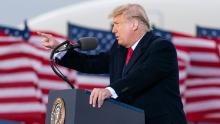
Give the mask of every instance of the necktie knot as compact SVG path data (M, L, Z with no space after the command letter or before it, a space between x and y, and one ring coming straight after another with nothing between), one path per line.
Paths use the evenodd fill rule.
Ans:
M132 55L133 51L133 49L131 48L129 48L126 59L126 65L127 65Z

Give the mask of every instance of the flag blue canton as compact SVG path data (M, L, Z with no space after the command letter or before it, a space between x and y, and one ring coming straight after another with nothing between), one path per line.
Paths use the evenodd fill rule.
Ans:
M164 38L170 40L172 39L172 33L164 30L153 27L153 33L156 35Z
M205 37L211 39L216 39L220 40L220 29L218 29L203 27L197 26L196 31L198 37Z
M96 37L98 41L97 40L98 44L98 45L96 49L94 50L87 51L83 51L83 53L90 54L96 54L102 52L108 51L111 47L115 40L115 37L113 33L110 32L112 31L107 31L103 30L95 29L84 27L73 24L70 24L69 22L68 27L68 37L69 39L77 41L79 38L86 37Z
M15 28L3 26L0 25L0 31L7 35L16 37L20 37L24 39L24 40L28 40L29 39L31 34L30 35L29 29L27 25L27 23L25 20L25 28L22 30Z

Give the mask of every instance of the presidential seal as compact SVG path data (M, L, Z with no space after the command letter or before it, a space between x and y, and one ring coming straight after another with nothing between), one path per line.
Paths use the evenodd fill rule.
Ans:
M58 99L57 97L55 101L54 101L51 113L51 123L49 124L64 124L65 116L65 108L63 99L58 97Z

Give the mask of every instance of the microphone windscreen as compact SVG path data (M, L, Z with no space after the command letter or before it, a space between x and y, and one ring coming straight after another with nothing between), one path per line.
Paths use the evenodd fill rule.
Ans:
M97 39L94 37L83 37L79 39L80 49L85 51L88 50L92 50L96 48L97 46Z

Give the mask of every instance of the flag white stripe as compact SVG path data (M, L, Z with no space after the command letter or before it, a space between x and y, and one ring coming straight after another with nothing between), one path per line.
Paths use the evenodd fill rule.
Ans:
M64 89L68 88L68 86L64 81L50 80L42 79L38 79L38 78L34 72L20 72L22 73L6 74L0 74L1 78L0 79L0 83L13 83L17 82L15 83L28 82L34 82L32 83L37 84L42 88L46 88L51 89L49 88L56 89L60 89L64 88ZM40 83L37 83L38 82Z
M96 76L92 76L82 75L78 75L77 74L76 79L78 83L78 84L82 84L95 85L103 85L101 86L105 85L109 85L109 81L110 82L108 77Z
M185 47L192 47L207 48L216 48L216 46L215 41L211 40L196 38L179 37L178 37L173 37L172 42L176 45L182 46Z
M220 100L210 100L206 101L202 101L190 103L185 104L185 108L184 108L187 113L190 112L188 113L193 112L197 112L201 111L212 110L219 109L220 107Z
M40 98L42 94L40 93L42 92L37 91L35 87L21 87L17 88L0 88L0 98L7 98L14 97L12 98L17 97L34 97L32 96L39 98Z
M49 98L47 94L45 94L42 96L42 100L44 104L47 104L48 102L48 98Z
M58 89L56 90L61 89L69 89L69 85L64 81L58 81L46 80L42 80L42 79L38 82L41 82L37 85L41 88L50 89Z
M51 68L50 65L45 65L41 63L42 62L36 60L23 57L19 57L21 58L15 58L7 60L1 60L0 63L0 69L12 69L24 67L30 67L34 68L37 72L44 74L46 74L55 75L55 74ZM68 74L68 70L63 67L59 67L59 70L64 74Z
M15 41L15 42L18 41L22 41L24 40L20 37L8 36L0 36L0 41L6 42L10 42ZM29 42L35 43L36 44L41 46L43 45L41 45L42 37L38 36L31 36L29 40ZM57 41L61 43L67 39L60 37L54 37Z
M190 55L191 61L207 62L219 62L219 58L217 54L216 53L208 52L191 52Z
M204 76L210 76L211 77L216 76L220 76L220 68L218 67L211 67L197 66L190 66L188 69L188 73L189 75Z
M186 78L187 76L187 71L183 70L179 70L179 79L181 80Z
M180 58L188 62L190 61L190 57L188 53L177 49L177 54L178 58Z
M207 87L203 88L199 88L187 89L187 92L185 92L185 96L188 97L197 97L200 96L198 97L205 96L220 96L220 88L216 87L215 88L211 87Z
M49 58L49 51L46 51L35 48L33 46L26 44L12 44L14 45L5 46L1 46L0 49L0 55L2 55L12 53L26 53L30 54L31 53L33 55L41 57L47 59Z
M23 102L20 102L16 103L0 103L0 113L14 113L29 112L46 112L46 108L45 105L37 103L38 102L27 103L25 102L21 103Z
M180 85L180 92L181 94L185 92L186 88L187 87L183 84L184 85Z
M207 85L211 85L215 84L216 85L220 85L220 78L208 78L206 79L197 78L193 79L187 79L187 81L185 82L187 86L192 86Z
M19 58L15 58L7 60L4 60L0 61L0 68L3 69L12 69L20 67L32 67L36 69L40 69L42 67L42 63L40 61L36 61L28 58L21 57Z
M185 67L189 65L189 63L181 61L178 61L178 66L185 66Z
M73 70L70 70L68 74L68 78L71 80L75 80L77 75L77 71Z
M32 81L34 83L36 83L38 81L38 77L37 77L36 73L32 72L16 72L18 73L8 74L0 74L1 77L0 80L1 83L8 83L13 82Z
M20 37L8 36L0 36L0 40L2 43L2 41L6 42L10 42L15 41L15 42L24 40Z

